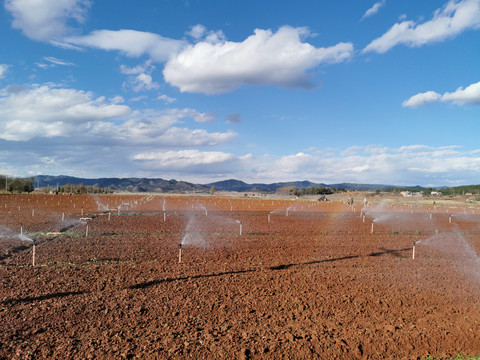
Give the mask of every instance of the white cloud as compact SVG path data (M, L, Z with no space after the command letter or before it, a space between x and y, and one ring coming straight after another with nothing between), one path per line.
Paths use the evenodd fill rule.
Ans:
M68 142L87 144L97 141L107 144L145 146L155 146L161 148L176 147L213 146L230 142L238 135L231 131L210 133L202 129L179 128L174 126L189 117L199 123L210 121L214 115L210 113L202 113L192 109L168 109L160 112L151 110L135 111L125 105L117 105L124 99L117 96L107 102L104 96L95 98L92 93L71 89L56 88L44 85L31 88L22 88L2 89L0 99L0 138L11 142L28 141L45 138L63 138Z
M8 67L8 65L4 64L0 64L0 79L2 79L5 75L7 71Z
M439 101L446 102L451 102L458 105L480 105L480 82L478 82L468 86L467 88L459 87L456 91L451 93L447 92L442 95L437 93L433 91L429 91L415 95L410 98L402 103L402 106L407 107L418 107L425 104L429 102Z
M466 104L475 105L480 105L480 82L478 82L468 86L468 87L464 89L460 86L455 92L451 93L447 92L442 97L442 101L447 102L452 102L458 105L468 105Z
M211 94L221 93L231 91L244 84L255 85L272 85L284 87L311 88L315 86L311 81L312 75L305 72L321 64L338 63L346 60L353 55L353 45L349 43L342 43L326 48L316 48L308 43L302 42L302 38L310 35L306 28L295 28L284 26L275 33L269 30L256 29L254 34L241 43L225 41L220 43L202 42L188 46L182 51L169 59L163 71L165 80L172 85L180 88L181 92L193 92Z
M366 11L362 18L362 20L363 20L368 17L375 15L379 10L385 4L385 0L384 0L377 2L370 8Z
M51 64L49 64L37 63L38 66L45 69L45 68L54 67L57 65L64 66L75 66L75 64L70 62L64 61L64 60L53 57L49 56L51 57L43 57L43 59L49 63Z
M198 24L191 27L190 31L187 32L187 36L188 35L192 37L196 40L201 39L207 31L207 29L204 25Z
M412 47L416 47L454 37L469 29L478 29L480 26L480 0L449 0L447 4L442 8L435 11L433 18L434 19L418 24L413 21L405 21L397 23L382 36L374 40L363 49L363 53L373 51L379 53L385 53L393 47L400 44Z
M116 104L123 103L125 102L124 98L121 96L115 96L109 99L112 104Z
M162 100L164 102L168 104L170 104L176 101L176 99L168 96L169 95L162 94L157 97L158 100Z
M427 103L436 101L440 99L441 95L433 91L428 91L424 93L420 93L413 96L407 100L402 103L403 108L404 107L413 107L415 108L423 105Z
M0 138L15 141L26 141L36 137L70 136L74 130L87 128L90 121L99 121L129 114L130 110L127 106L106 103L101 99L94 99L92 93L70 89L57 89L46 86L39 86L32 89L26 89L8 93L7 96L0 97Z
M139 65L133 68L130 68L124 65L121 65L120 68L121 73L129 75L126 85L130 86L135 92L144 91L148 91L159 88L160 84L153 81L151 74L156 67L152 65L150 60L144 63L143 65Z
M98 48L104 50L115 50L120 51L130 57L139 57L143 55L148 55L152 60L162 62L167 60L171 54L177 53L186 43L182 40L177 40L166 38L154 33L123 29L118 31L106 30L97 30L92 32L88 35L82 36L69 37L63 40L68 44Z
M139 74L133 79L135 79L132 85L133 90L136 92L143 91L149 91L154 89L158 89L160 87L159 83L155 82L152 80L152 76L148 74Z
M70 25L73 20L81 24L85 19L86 12L90 5L90 0L37 0L33 1L29 0L6 0L5 7L13 16L13 20L12 27L21 30L28 37L35 40L46 41L60 37L68 33L72 30Z
M138 65L132 68L128 67L125 65L120 65L120 70L122 74L131 75L136 75L144 73L151 73L155 68L152 64L150 60L149 60L144 63L145 64Z
M214 44L225 41L226 39L225 34L221 30L215 31L210 31L204 26L200 24L192 26L189 32L187 32L187 35L191 36L195 41L199 41L203 39L205 41L209 43Z
M474 183L480 174L480 158L477 153L462 151L462 147L456 146L435 147L424 145L409 145L398 148L390 148L374 145L359 146L329 155L314 155L302 153L287 155L273 162L269 161L262 164L255 164L263 170L257 174L258 178L250 181L284 181L299 180L299 175L303 179L308 179L312 181L328 183L350 182L357 183L378 183L396 185L422 185L426 186L455 185L457 180L462 183Z

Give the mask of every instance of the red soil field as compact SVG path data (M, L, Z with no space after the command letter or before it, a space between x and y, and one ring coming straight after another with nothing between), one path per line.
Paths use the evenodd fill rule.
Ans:
M428 357L454 357L460 354L477 355L480 351L480 209L390 201L353 207L339 201L324 202L263 197L245 198L210 196L110 195L82 196L81 195L0 195L0 358L11 359L110 359L114 358L269 359L317 358L326 359L422 359ZM179 264L179 245L183 240L182 258ZM34 243L36 265L32 266ZM412 259L414 241L416 256Z

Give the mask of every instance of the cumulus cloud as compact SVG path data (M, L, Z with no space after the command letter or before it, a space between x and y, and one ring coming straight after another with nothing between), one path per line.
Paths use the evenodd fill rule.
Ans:
M105 102L103 98L94 98L92 93L70 89L58 89L47 86L39 86L32 89L26 89L7 93L7 95L0 97L0 138L15 141L26 141L38 136L42 137L65 136L88 126L89 121L99 121L125 115L131 111L128 107Z
M120 145L153 145L166 148L171 147L213 146L228 143L236 137L236 133L231 131L210 133L202 129L193 129L176 127L184 118L190 118L199 123L210 121L214 115L210 113L202 113L192 109L168 109L159 112L154 110L136 111L125 105L118 105L124 100L120 97L114 97L107 101L104 97L94 97L92 93L73 89L56 88L46 85L31 88L11 87L0 91L0 138L11 142L28 141L40 138L54 138L63 137L69 141L88 144L95 141Z
M212 44L223 42L226 40L225 34L220 30L216 31L208 30L204 25L199 24L192 26L189 32L186 34L190 36L196 41L202 40Z
M475 105L480 105L480 82L478 82L468 86L468 87L464 89L460 87L453 93L446 92L442 97L442 101L447 102L452 102L458 105L468 105L466 104Z
M368 17L375 15L379 11L381 7L385 5L385 0L384 0L377 2L370 8L366 11L361 20L363 20Z
M410 47L418 47L430 43L442 41L448 38L452 38L469 29L478 29L480 26L480 0L449 0L447 4L442 8L435 11L433 19L422 23L416 23L413 21L403 21L394 25L382 36L374 40L363 49L363 53L370 52L385 53L396 45L403 44Z
M218 43L213 43L205 41L185 47L181 52L170 58L166 64L163 72L165 80L172 85L177 87L183 92L190 92L212 94L222 93L234 90L244 84L255 85L272 85L290 88L311 88L315 86L311 81L312 75L305 72L318 65L343 62L353 55L353 45L349 43L342 43L326 48L317 48L301 40L310 34L307 29L284 26L275 33L269 30L256 29L253 35L242 42L235 42L225 41Z
M70 24L74 21L78 23L83 23L90 4L90 0L37 0L33 1L29 0L5 0L5 9L10 12L13 17L12 27L20 30L28 37L34 40L42 41L46 41L59 38L72 31Z
M352 43L341 43L328 47L315 47L303 40L310 35L307 28L294 28L287 26L281 27L275 34L270 30L256 29L253 35L241 42L227 41L223 31L209 31L204 25L196 24L186 33L194 40L194 44L190 44L185 40L177 40L163 37L153 33L125 29L116 31L108 30L96 30L85 36L71 36L63 39L63 44L119 51L130 57L138 57L146 55L154 62L166 62L163 72L165 81L185 92L216 94L231 91L243 85L270 85L291 88L312 88L317 85L312 82L313 74L307 72L317 66L342 62L352 57L354 51ZM137 89L154 89L158 88L151 78L145 73L136 75Z
M402 103L402 107L412 107L416 108L430 102L440 101L443 102L450 102L459 105L480 105L480 82L472 84L465 88L460 87L454 92L447 92L442 95L437 93L433 91L429 91L422 93L417 94Z
M133 89L135 92L144 91L148 91L153 89L157 89L160 87L159 83L153 81L152 76L148 74L138 74L134 79L131 85Z
M126 87L131 87L135 92L144 91L148 91L159 88L160 84L153 81L151 74L156 67L152 65L150 60L141 65L137 65L135 68L130 68L124 65L121 65L120 68L121 73L129 75L127 82L123 84Z
M299 174L305 179L327 183L349 182L360 183L378 183L396 185L422 185L426 186L455 185L451 175L455 171L455 178L464 183L474 183L480 174L480 158L476 152L464 151L458 146L435 147L424 145L411 145L394 148L375 145L367 146L357 146L327 155L315 155L301 152L284 156L270 164L266 163L261 166L262 171L258 173L264 181L279 181L273 179L283 179L281 181L298 180Z
M7 71L8 67L8 65L4 64L0 64L0 79L2 79L5 75Z
M162 62L166 61L171 54L177 53L186 45L186 41L166 38L154 33L123 29L118 31L108 30L98 30L91 32L89 35L81 36L68 37L63 40L68 44L96 48L104 50L114 50L119 51L130 57L139 57L143 55L148 55L152 60Z
M415 108L423 105L427 103L436 101L440 99L441 95L433 91L428 91L424 93L420 93L413 96L407 100L402 103L403 108L404 107L413 107Z

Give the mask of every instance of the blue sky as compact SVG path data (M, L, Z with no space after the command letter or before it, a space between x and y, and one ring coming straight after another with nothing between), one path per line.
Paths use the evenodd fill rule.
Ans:
M4 0L0 12L0 172L11 176L66 175L85 177L157 177L203 183L233 178L251 183L299 180L332 183L347 182L429 186L479 184L480 168L480 0L365 1L341 0L284 1L144 0L140 1L80 0Z

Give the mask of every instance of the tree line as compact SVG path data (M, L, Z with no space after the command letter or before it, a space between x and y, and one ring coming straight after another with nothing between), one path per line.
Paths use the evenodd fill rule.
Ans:
M9 177L4 175L0 175L0 192L9 192L13 194L14 192L21 193L29 193L34 191L34 182L33 178L19 178Z

